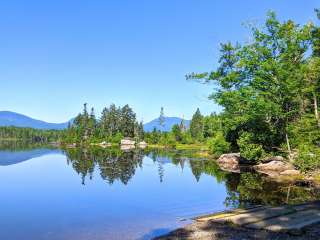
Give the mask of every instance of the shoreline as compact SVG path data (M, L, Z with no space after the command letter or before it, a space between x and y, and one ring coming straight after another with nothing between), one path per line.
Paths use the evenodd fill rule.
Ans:
M318 239L320 235L320 223L311 225L305 228L300 231L294 232L275 232L264 230L249 229L232 224L224 223L226 224L210 221L205 222L194 222L185 226L172 231L167 234L153 238L153 240L192 240L196 239L201 240L244 240L242 239L251 240L259 240L274 239L289 240L293 239L298 240L305 240Z

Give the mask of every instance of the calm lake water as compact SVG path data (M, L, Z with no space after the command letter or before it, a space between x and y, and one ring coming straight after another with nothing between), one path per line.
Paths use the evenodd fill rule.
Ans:
M165 233L189 222L190 217L200 214L253 204L266 204L295 203L319 198L319 193L305 186L301 187L281 185L270 182L262 176L254 173L235 174L220 171L214 161L195 157L192 152L137 151L123 152L118 149L105 150L101 149L70 149L66 151L57 149L41 147L23 147L19 145L3 145L0 151L0 202L1 206L0 217L0 239L9 240L31 240L44 239L53 240L88 239L92 240L101 239L148 239Z

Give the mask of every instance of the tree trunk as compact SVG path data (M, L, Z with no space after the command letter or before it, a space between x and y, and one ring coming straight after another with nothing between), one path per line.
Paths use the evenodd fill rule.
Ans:
M290 158L291 152L290 142L289 141L288 134L287 133L285 134L287 146L289 155L289 159Z
M317 121L318 127L320 127L320 120L318 110L318 105L316 93L314 91L313 95L314 105L314 109L315 117Z

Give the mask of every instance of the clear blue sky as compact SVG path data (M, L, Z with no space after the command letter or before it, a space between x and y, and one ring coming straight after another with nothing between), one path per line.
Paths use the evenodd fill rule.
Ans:
M9 110L19 112L40 119L53 122L63 122L76 115L81 109L84 102L94 106L99 113L104 106L114 103L118 105L129 104L145 122L157 117L162 105L167 116L184 116L189 119L197 107L205 114L220 109L206 98L212 89L208 86L186 81L184 75L192 71L199 72L212 69L217 65L219 43L227 41L244 41L249 38L249 34L242 24L247 21L256 21L261 25L268 10L275 10L280 19L292 19L299 23L304 23L316 20L313 9L320 6L320 2L313 0L300 1L286 0L251 1L179 0L122 0L110 1L106 0L32 1L18 1L12 0L0 2L0 81L1 85L0 110Z

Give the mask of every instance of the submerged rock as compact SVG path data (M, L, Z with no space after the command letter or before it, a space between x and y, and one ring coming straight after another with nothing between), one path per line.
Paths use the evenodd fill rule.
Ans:
M240 162L241 156L240 158L240 153L230 153L226 154L222 154L218 159L217 162L221 169L223 170L235 172L239 172L240 170L239 164Z

